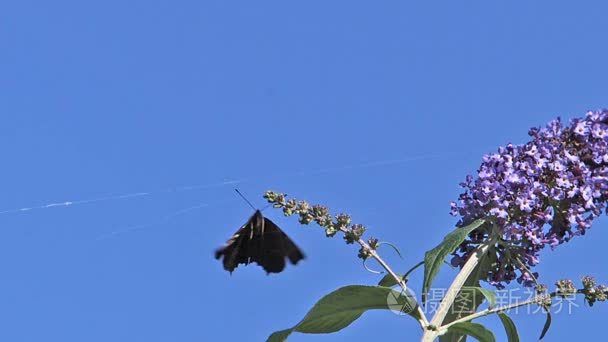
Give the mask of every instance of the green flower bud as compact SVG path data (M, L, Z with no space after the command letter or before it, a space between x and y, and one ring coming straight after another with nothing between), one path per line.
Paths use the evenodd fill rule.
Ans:
M368 243L370 247L372 250L376 250L378 247L379 240L374 238L370 238L368 241Z
M297 203L295 199L291 199L289 200L288 200L283 208L283 212L285 216L291 216L297 209Z
M594 278L590 276L584 276L581 281L582 281L583 287L586 289L591 289L595 287L596 286L596 282Z
M297 209L296 209L298 214L307 213L308 213L310 209L310 205L305 201L299 201L297 205Z
M536 293L540 295L540 294L544 294L547 293L548 289L547 285L543 284L538 284L536 287Z
M546 310L549 310L552 304L552 297L548 294L541 294L536 296L538 305L542 307Z
M299 223L302 224L306 225L313 221L314 218L313 217L311 213L307 211L308 212L300 212Z
M327 237L333 237L338 231L332 224L331 226L326 228L325 231Z
M340 215L336 215L336 219L337 225L339 228L345 228L350 224L351 220L350 216L346 214L338 214Z
M371 256L371 252L366 248L362 247L359 250L358 257L364 260L365 260Z
M607 287L604 285L600 285L595 288L596 295L596 299L599 301L604 301L608 300L608 287Z
M355 224L345 232L344 239L345 239L347 244L351 244L357 241L361 238L365 231L365 227L363 225L359 224Z
M270 203L274 203L276 199L276 193L272 191L269 190L265 192L263 197Z
M275 194L274 201L273 200L274 204L273 207L277 208L281 208L285 206L286 204L286 198L285 194L279 193L280 194Z
M557 295L564 298L577 292L577 290L574 286L574 285L572 281L567 279L562 279L564 280L560 280L555 284L557 288Z

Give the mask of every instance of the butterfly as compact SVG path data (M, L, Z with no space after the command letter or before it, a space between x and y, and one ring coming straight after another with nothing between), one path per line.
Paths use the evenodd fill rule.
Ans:
M260 210L256 210L246 223L227 241L225 245L215 251L215 258L219 259L223 257L222 264L224 269L232 273L239 264L248 264L254 262L261 266L268 273L280 273L285 267L287 257L291 264L296 264L305 257L301 250L294 243L277 225L267 218L263 216Z

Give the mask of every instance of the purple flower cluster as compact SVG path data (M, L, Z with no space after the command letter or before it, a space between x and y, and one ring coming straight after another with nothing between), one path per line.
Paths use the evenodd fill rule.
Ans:
M500 238L491 251L494 264L489 268L486 280L499 288L515 279L527 286L533 286L537 275L529 270L539 263L539 253L547 244L553 248L569 240L574 236L585 234L594 219L604 211L608 197L608 110L587 112L586 117L572 120L570 125L564 126L559 118L550 122L543 128L534 128L528 131L533 140L523 145L509 145L499 148L497 153L485 155L476 178L469 175L461 186L466 190L459 197L458 203L452 202L452 215L461 217L460 225L465 225L479 218L489 218L499 228ZM454 254L452 261L453 266L462 266L467 257L488 234L476 231L472 233Z

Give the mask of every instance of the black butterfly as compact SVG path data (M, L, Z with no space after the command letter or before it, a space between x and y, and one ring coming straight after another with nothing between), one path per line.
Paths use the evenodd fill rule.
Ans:
M291 263L295 265L304 258L304 254L282 230L270 220L264 217L260 211L256 210L249 220L227 241L225 246L215 251L215 258L218 259L223 256L223 265L224 269L232 273L239 264L247 264L254 262L263 267L267 273L280 273L285 268L285 258L288 258Z

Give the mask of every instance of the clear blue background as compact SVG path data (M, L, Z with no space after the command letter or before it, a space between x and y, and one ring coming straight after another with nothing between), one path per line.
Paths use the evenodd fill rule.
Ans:
M382 252L401 272L415 263L451 229L457 220L448 215L450 202L459 194L458 182L476 169L483 154L509 142L525 143L528 127L541 125L559 114L567 120L608 104L606 4L601 1L433 2L305 1L17 1L0 3L0 153L2 157L0 211L143 192L150 194L0 214L0 341L262 341L273 331L294 325L321 296L345 284L373 284L379 277L364 270L356 256L357 248L326 238L318 228L301 227L275 210L266 211L309 255L304 263L268 277L258 266L240 267L231 277L211 255L253 212L225 181L242 181L237 185L258 206L263 206L262 192L271 188L351 213L356 221L368 225L370 234L400 246L405 258L401 261L388 249ZM546 283L591 273L607 283L608 273L604 251L608 236L608 219L601 218L585 238L578 238L554 252L546 251L538 270ZM292 341L316 341L388 339L417 340L420 332L414 320L383 312L371 312L340 333L332 335L293 335ZM578 308L571 314L557 314L546 341L594 339L594 328L606 323L608 304ZM514 315L524 341L536 340L544 321L544 315ZM456 272L445 268L436 285L445 287ZM501 341L506 338L495 317L487 320ZM419 274L411 281L419 291Z

